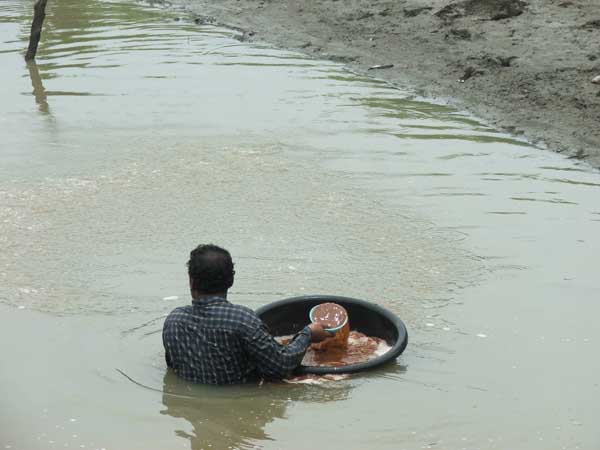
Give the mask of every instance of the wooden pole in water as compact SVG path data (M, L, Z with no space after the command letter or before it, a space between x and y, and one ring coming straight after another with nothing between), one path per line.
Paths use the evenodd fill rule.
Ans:
M34 16L32 22L31 31L28 50L25 56L25 61L30 61L34 59L36 55L37 50L39 41L41 37L42 27L45 16L45 11L47 0L37 0L34 6Z

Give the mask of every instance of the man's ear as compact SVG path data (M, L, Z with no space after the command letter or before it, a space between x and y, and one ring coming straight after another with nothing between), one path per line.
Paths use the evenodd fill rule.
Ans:
M194 289L193 288L193 281L191 276L189 274L188 277L190 290Z

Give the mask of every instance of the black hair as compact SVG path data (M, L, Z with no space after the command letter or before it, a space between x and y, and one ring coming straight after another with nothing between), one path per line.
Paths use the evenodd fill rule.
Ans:
M188 273L191 279L191 289L199 292L208 294L226 292L233 284L235 271L231 256L227 250L212 244L203 244L198 246L190 252L190 258L187 264L188 269Z

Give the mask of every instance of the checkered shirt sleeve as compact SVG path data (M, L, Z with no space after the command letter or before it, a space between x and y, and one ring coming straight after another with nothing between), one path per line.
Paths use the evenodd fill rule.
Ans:
M279 344L269 332L265 324L261 322L254 332L246 336L244 340L244 346L250 358L255 362L257 370L262 377L269 379L281 379L288 375L296 368L300 365L311 339L311 334L310 330L307 326L299 333L294 338L289 344L285 345Z
M280 345L269 332L263 321L250 309L240 305L231 304L224 298L215 297L199 301L195 301L190 305L177 308L170 313L164 323L162 336L167 365L183 378L193 382L209 384L231 384L244 382L258 377L272 379L282 379L299 366L310 343L311 333L308 327L299 332L288 345Z

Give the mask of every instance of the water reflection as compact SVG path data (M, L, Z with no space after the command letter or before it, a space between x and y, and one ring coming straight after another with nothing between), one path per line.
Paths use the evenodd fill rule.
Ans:
M47 96L35 59L27 63L29 74L31 81L36 104L38 105L38 110L42 113L49 114L50 110L47 100Z
M223 449L230 448L257 448L260 441L272 440L265 427L278 419L284 419L288 404L299 401L318 402L341 401L347 398L351 387L349 383L343 382L319 387L287 384L283 383L270 383L259 386L251 385L228 387L216 387L190 384L176 376L172 371L168 370L163 378L163 393L162 402L165 407L160 413L188 421L192 428L191 432L183 429L176 429L175 433L179 438L189 439L192 450L199 450L211 448Z
M358 104L367 108L376 114L378 128L371 130L360 130L377 133L386 133L401 139L441 140L445 141L454 140L469 141L477 143L502 143L525 147L533 147L529 143L518 140L512 137L504 136L496 130L485 125L479 121L458 112L449 106L431 103L427 101L398 96L396 91L384 90L367 97L359 97L355 99ZM389 129L381 129L382 123L390 123Z

